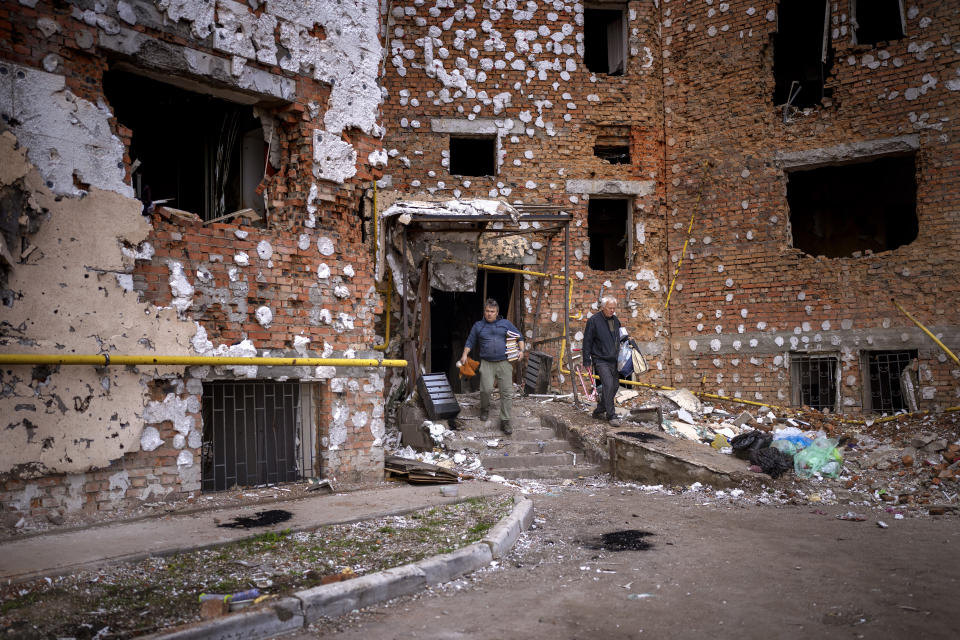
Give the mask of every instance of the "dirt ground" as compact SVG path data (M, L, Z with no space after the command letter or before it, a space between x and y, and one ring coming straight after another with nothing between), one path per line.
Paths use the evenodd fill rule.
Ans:
M403 598L315 626L296 638L515 638L556 640L562 638L957 638L956 594L960 591L960 531L957 516L911 516L897 520L881 507L853 507L863 521L837 519L851 510L851 505L762 504L762 497L703 489L676 494L617 483L589 481L535 495L536 527L525 533L511 554L495 566L416 596ZM604 551L601 535L621 531L639 531L642 550Z

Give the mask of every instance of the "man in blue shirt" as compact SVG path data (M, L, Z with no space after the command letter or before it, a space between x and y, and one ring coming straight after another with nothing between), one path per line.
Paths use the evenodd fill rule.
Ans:
M486 300L484 307L484 318L474 324L468 336L461 358L457 363L458 367L463 366L468 354L475 349L477 358L481 363L480 420L486 421L489 414L490 395L496 380L500 389L500 426L504 433L512 434L511 420L513 392L512 365L507 356L507 348L508 332L512 332L520 353L524 351L525 345L519 330L509 321L499 316L499 304L492 298Z

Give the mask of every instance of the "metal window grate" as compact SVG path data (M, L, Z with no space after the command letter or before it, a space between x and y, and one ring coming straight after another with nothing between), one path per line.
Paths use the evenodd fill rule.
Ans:
M215 381L203 384L203 409L202 490L219 491L233 487L293 481L312 474L312 451L301 446L300 382L253 381L249 382Z
M800 405L805 405L818 410L832 410L836 409L837 386L836 375L839 362L837 356L805 355L792 354L791 358L794 387L794 403Z
M891 413L907 409L907 404L902 392L901 381L901 373L918 354L914 349L905 351L878 351L868 353L869 386L870 392L870 407L872 411Z

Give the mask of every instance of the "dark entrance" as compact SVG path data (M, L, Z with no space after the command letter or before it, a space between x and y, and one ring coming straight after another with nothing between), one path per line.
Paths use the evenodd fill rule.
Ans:
M253 381L249 382L215 381L203 384L203 402L202 491L226 490L232 487L294 481L300 479L296 447L300 423L300 383L296 382Z
M455 393L479 390L479 376L465 380L463 385L455 364L461 354L472 324L482 319L484 298L493 298L499 303L501 316L505 317L522 329L517 322L518 306L514 301L514 288L515 274L479 270L475 292L451 292L431 289L430 359L428 368L430 372L445 372Z

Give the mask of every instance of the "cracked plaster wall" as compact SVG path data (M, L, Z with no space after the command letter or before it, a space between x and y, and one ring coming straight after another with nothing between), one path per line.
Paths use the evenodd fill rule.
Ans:
M188 355L194 324L180 321L173 309L159 309L138 301L138 296L123 286L124 277L132 271L133 260L121 247L138 245L146 239L151 227L139 213L140 203L115 193L92 188L84 197L57 197L30 162L26 146L16 147L17 141L11 131L0 134L0 188L18 183L27 189L36 208L46 212L43 224L28 240L36 247L25 261L14 265L7 279L13 302L0 316L0 349L6 353L92 354L107 351L115 353L140 353L151 350L159 353ZM158 374L151 368L72 366L51 367L7 366L0 373L3 383L0 399L4 445L0 450L0 475L19 469L29 469L31 473L73 473L104 467L140 447L147 382Z

